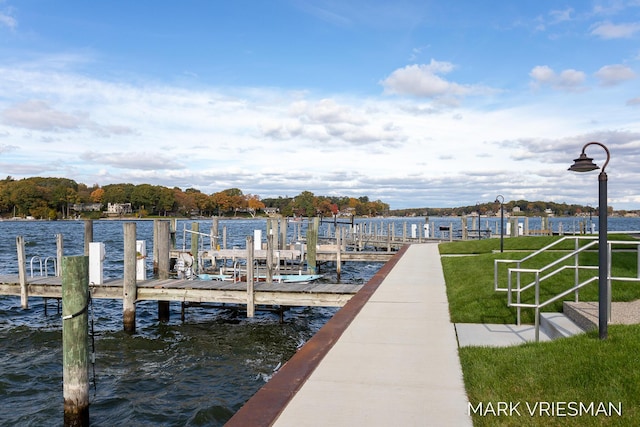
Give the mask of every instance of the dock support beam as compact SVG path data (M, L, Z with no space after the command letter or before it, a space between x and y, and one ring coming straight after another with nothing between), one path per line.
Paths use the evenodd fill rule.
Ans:
M158 278L164 280L169 279L169 266L170 258L169 254L170 248L170 223L167 221L158 221L157 228L157 240L158 256L157 260L158 264ZM158 301L158 320L162 322L168 322L170 318L170 301Z
M255 305L254 282L254 272L253 267L254 253L253 236L246 236L246 249L247 253L246 260L246 270L247 292L247 317L254 317L255 313Z
M124 269L123 292L123 319L124 331L130 333L135 333L136 325L136 309L135 305L137 297L136 270L136 263L137 259L136 248L136 222L124 222Z
M64 416L64 426L89 426L89 379L88 316L87 312L89 300L88 279L88 256L75 256L62 258L62 282L63 376Z
M25 257L25 244L23 236L16 236L16 244L18 261L19 277L20 286L21 292L21 305L22 309L28 309L28 290L26 266Z

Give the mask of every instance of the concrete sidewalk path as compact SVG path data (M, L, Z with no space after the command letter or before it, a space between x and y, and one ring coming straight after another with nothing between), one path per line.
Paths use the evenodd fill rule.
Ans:
M468 412L468 402L464 387L454 326L450 321L445 285L437 244L426 243L410 245L367 302L281 413L273 425L278 426L428 426L471 426L472 422Z

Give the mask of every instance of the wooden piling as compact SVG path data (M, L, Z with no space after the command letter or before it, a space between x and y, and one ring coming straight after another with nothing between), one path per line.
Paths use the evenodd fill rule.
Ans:
M89 245L92 241L93 243L93 220L85 220L84 223L84 254L85 256L89 256Z
M213 217L212 221L211 236L211 240L212 250L216 250L219 249L219 218L217 217Z
M274 263L274 237L276 237L272 234L267 234L267 242L266 265L266 281L269 285L273 283Z
M136 222L124 222L124 266L123 289L123 321L124 331L130 333L135 333L136 325L136 309L135 304L137 297L136 270L137 253L136 248Z
M18 261L19 277L20 286L21 292L21 307L24 309L28 309L28 295L27 274L26 270L25 249L25 242L23 236L16 236L16 244Z
M192 229L193 233L191 233L191 253L194 257L192 268L194 273L198 273L199 266L198 265L199 243L199 222L192 222Z
M176 246L176 242L177 224L177 218L171 218L170 220L169 233L170 239L169 237L170 244L170 248L175 250Z
M57 247L56 256L56 276L60 276L61 274L62 259L64 254L64 249L63 236L61 233L57 234L56 235L56 249ZM88 256L87 252L84 256Z
M159 220L155 219L153 221L153 251L152 255L153 271L153 275L157 277L158 271L158 224Z
M317 269L316 260L317 245L318 239L319 220L316 216L315 218L313 218L311 223L307 230L306 240L307 252L307 266L310 274L316 274Z
M170 223L167 221L158 221L157 230L157 243L158 253L157 257L158 265L158 272L157 274L159 279L169 279L170 249ZM158 320L162 322L166 322L170 320L170 301L158 301ZM197 251L195 255L197 258Z
M88 256L62 257L62 305L63 363L64 426L89 426L89 349L88 316L87 312L89 300L88 279Z
M287 248L287 231L288 223L286 219L281 217L278 220L279 224L279 228L281 236L279 240L279 242L278 249L283 250Z
M246 236L246 249L247 253L246 258L246 270L247 292L247 317L254 317L255 313L255 303L254 282L253 265L254 257L254 253L253 236Z

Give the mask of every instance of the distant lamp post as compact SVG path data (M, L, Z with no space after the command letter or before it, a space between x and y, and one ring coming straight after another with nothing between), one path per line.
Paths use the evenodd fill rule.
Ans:
M606 153L606 160L598 177L599 185L599 268L599 334L600 339L606 339L608 335L609 301L608 274L607 230L607 183L608 179L606 174L605 169L610 159L610 153L607 147L601 143L597 142L589 142L583 147L579 158L574 160L574 164L569 169L570 171L581 172L587 172L595 170L600 168L585 153L586 148L591 145L597 145L603 148Z
M500 203L500 251L502 254L503 250L504 228L504 209L503 211L504 198L501 194L496 197L495 203Z

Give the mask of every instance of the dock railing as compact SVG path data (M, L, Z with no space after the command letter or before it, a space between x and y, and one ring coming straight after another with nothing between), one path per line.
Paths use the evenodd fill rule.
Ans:
M593 249L598 243L597 236L567 236L546 246L519 260L494 260L494 289L498 291L507 292L507 306L516 308L517 325L521 325L521 308L532 308L535 312L535 340L539 340L540 311L544 307L569 295L574 292L576 302L579 302L579 290L589 284L598 281L598 274L581 280L579 272L589 270L598 271L599 265L581 265L580 260L580 254ZM573 285L541 302L540 300L540 290L542 282L567 270L574 270ZM640 282L640 268L637 273L637 277L627 277L611 276L611 265L614 246L635 246L638 254L638 265L640 265L640 241L609 241L607 249L609 262L608 269L607 285L609 289L608 314L609 321L611 314L611 281L627 281ZM567 240L575 240L574 250L539 268L523 268L522 264L560 245ZM516 267L507 268L507 288L499 286L499 264L515 264ZM534 292L533 302L523 303L522 293L530 290ZM523 277L534 277L530 282L523 284ZM580 240L591 240L586 244L580 247Z

